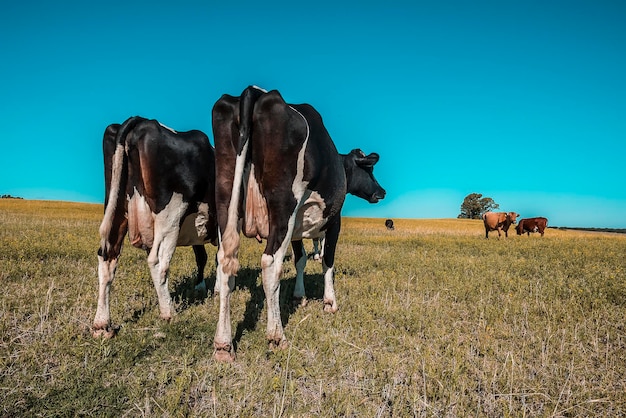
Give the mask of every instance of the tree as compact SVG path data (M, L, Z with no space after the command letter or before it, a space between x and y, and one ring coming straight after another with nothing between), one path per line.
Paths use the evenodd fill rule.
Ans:
M458 218L467 219L480 219L483 213L493 210L498 209L499 205L491 198L487 197L481 197L484 195L477 193L472 193L466 196L460 208L461 212L458 216Z

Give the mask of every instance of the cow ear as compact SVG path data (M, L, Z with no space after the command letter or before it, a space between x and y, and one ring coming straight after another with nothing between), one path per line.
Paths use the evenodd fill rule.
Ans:
M356 158L356 162L359 166L364 167L371 167L375 165L378 161L380 156L376 153L372 153L367 156L364 155Z

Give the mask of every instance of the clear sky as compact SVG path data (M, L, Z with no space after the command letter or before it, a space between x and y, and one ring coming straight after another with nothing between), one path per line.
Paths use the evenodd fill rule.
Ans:
M257 1L58 1L6 1L0 8L0 145L0 193L28 198L102 203L104 190L101 140L106 125L137 115L156 119L177 130L201 129L212 141L211 108L222 93L237 95L250 84L280 91L289 103L311 103L320 113L340 153L356 148L381 154L375 175L388 194L386 199L374 206L349 195L343 212L345 216L404 218L455 218L465 195L475 192L494 199L501 210L518 212L524 217L547 216L553 226L626 227L626 1L527 0L523 1L368 1L265 2Z

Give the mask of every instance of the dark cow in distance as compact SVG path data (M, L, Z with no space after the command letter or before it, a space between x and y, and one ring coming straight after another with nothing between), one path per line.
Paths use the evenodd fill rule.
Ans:
M306 260L302 240L323 237L322 256L324 283L324 311L334 312L338 309L333 285L335 254L341 223L341 211L347 192L373 203L378 202L386 193L373 176L373 167L379 159L378 153L366 155L360 150L356 149L345 155L338 153L317 111L308 104L291 105L286 103L278 91L269 92L252 86L245 89L239 98L224 94L214 105L212 115L216 154L216 197L220 235L216 288L220 296L219 318L214 341L215 358L220 361L233 361L235 356L231 338L230 295L234 287L234 277L239 269L238 253L241 229L246 237L257 237L268 240L261 259L262 277L268 312L266 335L271 348L288 345L283 329L279 304L280 280L284 256L291 242L297 272L294 298L306 300L303 277Z
M485 228L486 238L488 238L488 232L496 230L498 233L498 237L501 237L501 231L504 231L506 237L508 237L508 230L511 225L516 223L517 217L521 215L514 212L485 212L482 217L484 224Z
M519 221L516 229L517 235L521 235L526 232L529 237L531 232L539 232L542 237L544 236L544 232L547 227L548 220L544 217L536 217L532 218L524 218Z
M393 220L392 219L388 219L385 221L385 225L387 229L388 230L393 230L395 229Z
M153 120L133 116L122 124L112 124L105 129L103 147L105 173L105 212L99 231L101 240L98 256L99 291L97 308L92 331L95 336L112 337L115 333L110 318L109 293L126 234L132 245L148 252L147 260L158 297L161 318L168 320L173 316L173 308L168 286L169 265L176 246L193 246L198 269L198 283L203 284L203 272L208 258L204 244L210 242L217 244L217 228L215 198L215 157L214 150L205 134L199 131L175 132Z

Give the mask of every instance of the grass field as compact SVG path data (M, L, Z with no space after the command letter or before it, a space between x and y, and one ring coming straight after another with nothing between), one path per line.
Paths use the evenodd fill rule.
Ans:
M144 252L126 245L111 296L112 320L122 327L116 339L93 339L89 330L96 308L98 227L102 216L102 205L0 199L0 416L199 416L320 417L503 416L613 416L626 414L626 235L547 229L546 234L485 240L480 220L395 220L396 231L386 231L383 220L345 218L337 254L336 286L339 310L335 315L323 313L321 264L309 260L305 277L309 305L295 308L290 305L296 270L290 262L285 263L281 291L283 321L290 347L282 351L268 351L265 339L265 310L259 263L263 246L245 239L240 255L242 266L231 301L237 356L235 364L217 364L212 357L212 341L217 320L218 300L197 298L190 291L195 265L191 248L178 248L173 260L169 285L177 304L177 314L170 324L161 322ZM214 265L209 263L206 276L214 280ZM212 259L216 248L208 247Z

